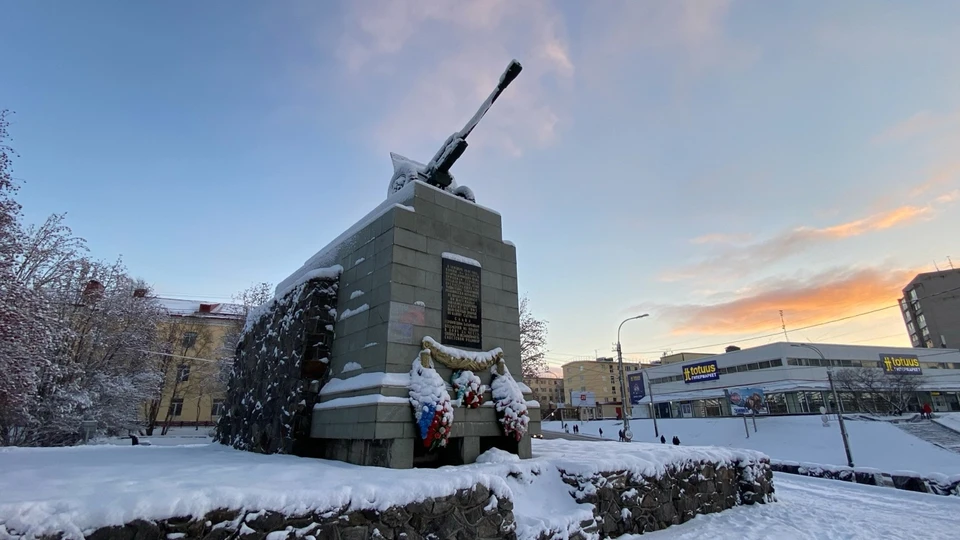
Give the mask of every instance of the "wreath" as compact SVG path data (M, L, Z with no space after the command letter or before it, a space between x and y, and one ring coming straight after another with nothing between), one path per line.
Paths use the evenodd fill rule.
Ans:
M506 435L513 438L519 442L526 433L528 428L529 418L526 403L519 387L502 361L497 365L492 366L491 371L493 378L491 384L493 398L500 422Z
M447 393L443 379L432 366L432 361L425 367L419 358L413 362L411 373L411 382L409 390L409 397L414 413L420 437L424 447L431 451L446 446L450 436L453 419L453 410L449 394Z
M454 400L460 406L473 409L479 407L483 402L483 395L484 388L479 377L469 370L458 370L453 372L451 379L451 384L455 394Z

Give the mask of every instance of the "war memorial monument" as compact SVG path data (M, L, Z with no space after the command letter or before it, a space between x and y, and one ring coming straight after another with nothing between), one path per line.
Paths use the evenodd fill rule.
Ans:
M394 468L471 463L486 449L497 448L530 458L530 436L539 433L539 409L518 380L521 370L516 246L502 239L501 215L478 204L471 189L457 184L449 170L467 148L467 136L521 70L520 63L512 61L489 97L461 131L452 134L426 165L391 153L394 169L385 200L278 285L274 299L251 314L238 349L227 398L227 410L218 427L218 441L243 449L267 453L290 453Z

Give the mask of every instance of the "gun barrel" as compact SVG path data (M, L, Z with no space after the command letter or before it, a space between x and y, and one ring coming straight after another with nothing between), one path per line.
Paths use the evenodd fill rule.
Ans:
M519 74L522 70L522 66L518 61L514 59L510 63L504 72L501 76L497 85L475 114L459 133L459 138L464 139L469 135L496 100L506 88Z

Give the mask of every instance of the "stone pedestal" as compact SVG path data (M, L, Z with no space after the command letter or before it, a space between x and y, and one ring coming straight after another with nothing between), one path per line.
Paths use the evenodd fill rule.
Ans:
M316 446L322 456L362 464L404 468L425 462L417 449L418 435L403 379L420 353L422 339L428 336L442 343L444 307L444 261L471 259L479 263L480 307L479 347L471 348L451 342L460 349L486 351L501 347L508 369L519 383L521 371L516 248L502 239L500 214L423 183L413 181L391 197L392 202L342 243L335 261L344 268L340 278L336 320L329 364L328 383L320 389L319 401L313 412L309 436L323 443ZM486 406L475 409L456 408L451 444L460 449L456 456L440 456L444 462L472 463L480 452L490 447L516 447L521 457L530 457L529 435L519 444L504 437L494 409ZM539 433L539 408L530 407L530 434ZM437 363L438 373L448 382L452 371ZM489 371L476 372L485 385L491 384ZM483 398L490 405L489 391Z

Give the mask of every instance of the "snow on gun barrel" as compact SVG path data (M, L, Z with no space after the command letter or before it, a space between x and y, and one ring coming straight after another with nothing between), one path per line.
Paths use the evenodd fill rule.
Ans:
M521 63L514 59L510 63L500 78L497 85L475 114L460 131L449 136L441 148L419 174L427 183L443 188L449 186L453 180L449 170L465 151L468 145L466 139L495 101L512 81L518 76L522 69Z

